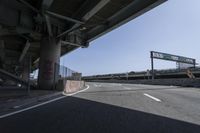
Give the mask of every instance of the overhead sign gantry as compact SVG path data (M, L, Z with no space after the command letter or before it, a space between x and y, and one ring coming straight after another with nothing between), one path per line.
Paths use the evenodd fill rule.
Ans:
M152 79L154 79L154 58L157 59L172 61L182 63L189 64L193 64L194 68L195 67L196 61L195 59L181 56L171 54L159 52L153 51L150 52L151 61L152 75Z

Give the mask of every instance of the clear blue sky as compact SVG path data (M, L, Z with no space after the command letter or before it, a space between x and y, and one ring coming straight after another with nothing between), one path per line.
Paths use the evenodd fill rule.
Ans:
M170 0L165 3L137 18L124 25L105 35L90 43L89 47L84 49L80 48L66 55L61 58L61 64L63 64L74 70L76 70L83 73L83 75L90 75L112 73L117 73L131 71L138 71L150 69L150 52L151 50L180 55L197 59L198 64L200 61L200 0ZM175 63L166 61L156 60L155 63L155 69L175 68Z

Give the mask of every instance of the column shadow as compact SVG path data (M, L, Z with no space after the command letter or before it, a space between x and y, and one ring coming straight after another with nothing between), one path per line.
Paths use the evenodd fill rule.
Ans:
M10 117L0 120L0 131L3 133L9 133L13 132L20 133L67 133L200 133L200 127L199 125L186 122L165 117L139 111L116 106L84 99L75 97L68 97L54 103L48 104Z

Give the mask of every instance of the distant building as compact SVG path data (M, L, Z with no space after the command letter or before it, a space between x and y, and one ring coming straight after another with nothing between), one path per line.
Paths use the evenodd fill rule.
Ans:
M79 73L75 72L77 73L72 73L72 78L75 80L81 80L82 74L83 73Z

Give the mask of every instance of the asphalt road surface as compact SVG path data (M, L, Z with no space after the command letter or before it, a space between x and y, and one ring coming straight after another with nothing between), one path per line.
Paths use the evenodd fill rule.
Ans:
M53 102L34 108L0 119L0 133L200 133L200 89L196 88L187 88L171 86L162 86L144 85L126 84L104 83L86 83L90 86L88 90L77 94L73 96L69 96Z

